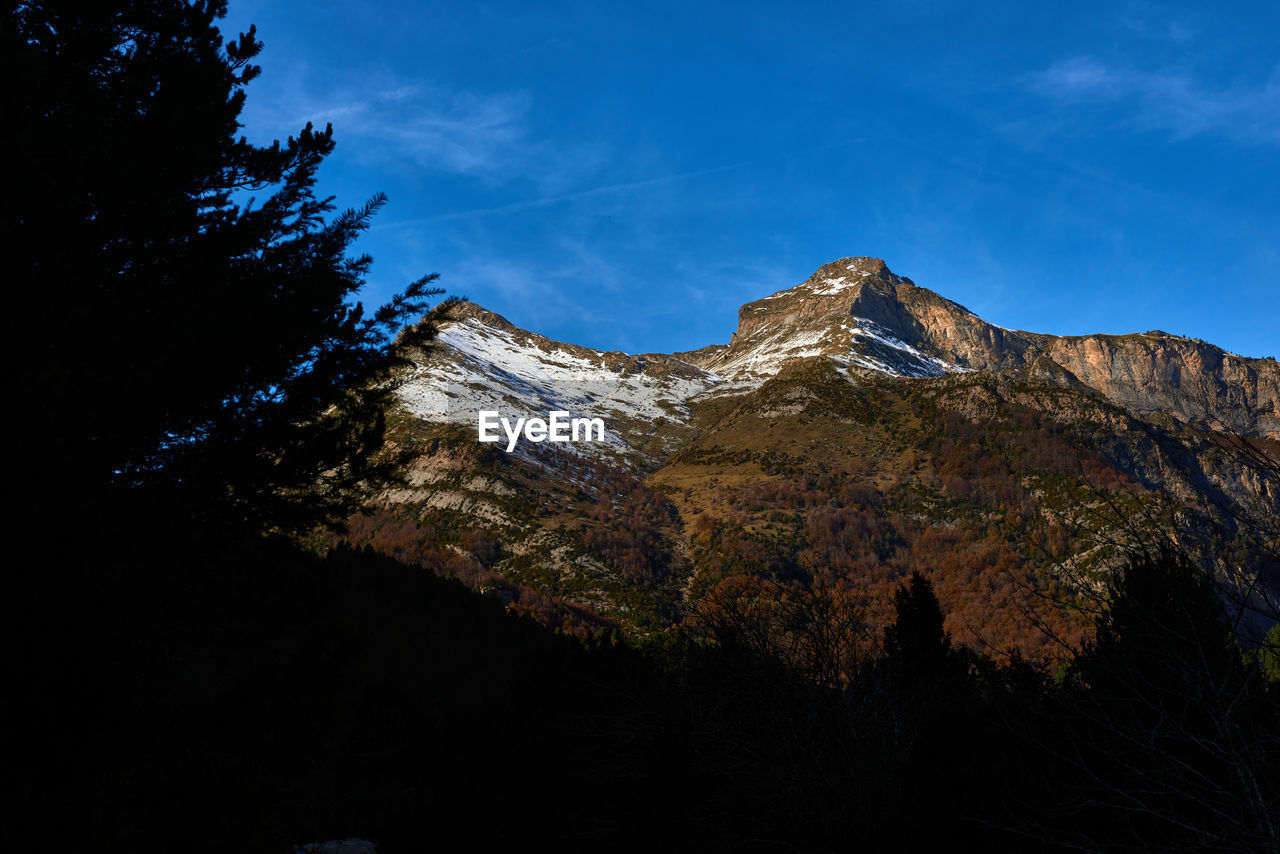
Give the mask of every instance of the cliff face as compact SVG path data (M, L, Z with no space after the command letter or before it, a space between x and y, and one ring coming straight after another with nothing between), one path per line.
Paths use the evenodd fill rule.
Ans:
M1026 367L1035 359L1039 351L1026 336L988 323L963 307L905 279L897 287L894 296L903 313L918 330L921 338L931 349L945 357L972 370L1006 370Z
M1183 421L1206 426L1223 426L1243 434L1280 438L1280 364L1272 360L1246 358L1229 353L1207 343L1156 332L1119 336L1042 337L1046 354L1084 384L1098 390L1115 403L1139 414L1167 413Z

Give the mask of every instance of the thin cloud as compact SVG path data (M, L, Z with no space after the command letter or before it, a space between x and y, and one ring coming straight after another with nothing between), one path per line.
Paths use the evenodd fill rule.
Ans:
M1063 103L1106 105L1124 109L1130 112L1129 121L1141 129L1167 131L1180 138L1214 134L1247 143L1280 144L1280 69L1260 88L1216 88L1183 72L1147 71L1109 64L1087 55L1064 60L1030 76L1029 83L1033 92Z
M294 133L309 121L320 127L332 122L340 143L351 141L357 157L368 160L393 161L421 168L476 176L500 176L518 170L537 146L529 140L528 123L532 99L524 92L480 93L450 90L420 82L407 82L394 79L326 87L326 91L317 91L322 85L301 69L295 69L289 80L275 89L267 99L249 100L245 123L249 131L283 136Z
M1156 15L1154 18L1140 17L1122 17L1119 24L1126 30L1146 39L1181 43L1190 41L1196 37L1196 31L1190 26L1178 20L1168 20Z
M603 321L570 294L579 291L578 282L560 270L546 269L533 260L521 261L498 259L467 258L451 272L451 279L463 283L472 300L493 310L518 308L521 313L508 318L521 327L539 329L545 334L549 334L542 326L552 322L563 323L568 317L585 326Z
M565 202L651 188L688 179L728 171L739 167L740 163L662 176L629 182L616 183L583 190L490 207L451 212L430 217L425 221L434 222L464 219L520 212L531 209L550 206Z

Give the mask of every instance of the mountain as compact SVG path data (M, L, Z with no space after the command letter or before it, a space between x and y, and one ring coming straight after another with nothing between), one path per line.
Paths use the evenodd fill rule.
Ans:
M925 377L1019 364L1030 345L1024 338L986 323L962 307L892 273L880 259L847 258L823 266L802 284L741 306L738 326L727 346L675 355L726 377L726 387L738 391L756 387L790 361L821 355L829 356L842 364L892 376Z
M1228 552L1267 554L1251 521L1280 515L1274 474L1238 447L1280 457L1280 366L1165 333L1064 337L1005 329L891 271L880 259L856 257L825 264L801 284L744 304L729 342L673 354L626 355L552 341L473 304L463 305L402 380L388 446L409 456L405 486L373 497L353 526L352 538L460 577L558 625L590 628L611 621L641 632L695 615L736 577L764 578L805 591L843 589L871 624L885 616L887 594L904 574L918 567L933 575L958 638L1039 652L1046 644L1024 612L1032 598L1055 599L1048 618L1063 635L1083 630L1069 603L1074 588L1118 562L1118 548L1164 530L1210 561ZM554 410L605 422L604 441L558 442L477 442L478 413L490 410L510 419L541 417Z
M519 328L479 306L466 305L442 335L442 352L423 360L401 395L407 408L421 419L472 423L478 404L546 411L554 408L605 415L616 427L617 453L626 458L621 446L654 460L678 447L689 432L662 428L690 423L691 407L704 399L739 395L757 388L790 363L822 356L852 371L915 378L980 371L1000 371L1032 381L1083 385L1138 414L1167 414L1192 424L1223 424L1245 435L1280 438L1280 367L1275 360L1242 358L1206 343L1157 331L1131 335L1060 336L1008 330L985 321L964 307L891 272L882 260L860 256L825 264L801 284L743 305L729 343L669 355L604 352L554 341Z
M1139 413L1168 413L1185 421L1205 424L1223 421L1238 432L1280 439L1280 367L1273 359L1247 359L1208 344L1154 331L1139 335L1065 337L1007 330L986 322L967 309L891 272L879 258L847 258L822 266L804 283L744 305L739 312L739 324L728 345L674 355L727 378L723 389L738 392L754 388L788 362L824 354L846 367L893 376L922 377L977 371L1002 371L1031 380L1065 384L1077 382L1100 392L1111 401Z
M420 361L399 392L404 410L422 421L477 426L477 411L486 410L527 414L563 410L575 417L603 417L609 425L605 443L578 446L604 458L643 468L649 467L691 439L689 401L719 383L715 375L672 356L603 352L555 341L518 328L499 315L472 304L464 304L454 311L454 319L442 329L433 352L419 354ZM528 453L526 443L517 446L522 454Z

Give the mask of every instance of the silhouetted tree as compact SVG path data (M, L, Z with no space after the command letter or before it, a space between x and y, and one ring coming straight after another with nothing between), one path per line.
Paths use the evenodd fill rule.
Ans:
M1280 851L1280 708L1268 693L1257 667L1247 667L1212 577L1169 548L1132 559L1109 585L1109 606L1097 625L1096 639L1085 647L1075 662L1078 679L1068 680L1063 696L1067 704L1056 730L1070 736L1071 750L1059 754L1078 775L1072 831L1086 846L1104 843L1112 850L1177 850Z
M885 629L884 652L887 661L896 668L915 674L942 674L952 659L951 639L944 626L944 616L930 581L917 571L912 573L907 583L899 586L893 597L895 621Z
M29 481L100 501L104 490L149 485L194 507L271 527L300 529L343 508L343 487L375 473L367 455L382 442L382 412L397 359L388 347L397 329L440 292L426 275L370 315L354 300L372 260L346 253L385 198L376 194L364 207L329 217L333 204L313 194L318 166L334 148L332 129L303 128L297 136L262 148L237 135L246 86L260 71L251 62L262 47L253 30L225 44L214 22L225 15L226 0L108 0L92 4L35 0L7 5L0 31L7 174L0 226L10 248L6 266L11 340L23 346L8 388ZM405 343L423 343L434 330L430 322L414 327Z
M1199 694L1239 675L1241 661L1212 577L1193 566L1183 554L1167 551L1135 558L1111 581L1108 607L1097 625L1095 639L1087 645L1077 662L1083 677L1097 692L1143 698L1143 705L1158 714L1202 708L1206 699Z

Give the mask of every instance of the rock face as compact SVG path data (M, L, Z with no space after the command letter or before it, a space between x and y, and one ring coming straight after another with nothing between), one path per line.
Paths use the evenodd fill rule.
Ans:
M973 323L987 325L962 308L912 285L910 281L893 274L880 259L847 258L822 266L805 283L746 304L739 311L739 324L727 347L712 347L675 355L726 379L716 391L717 396L753 389L791 361L825 355L846 366L894 376L924 377L969 370L967 363L954 361L955 353L935 345L898 293L918 290L932 298L939 311L972 318ZM927 300L915 298L923 307Z
M1225 427L1245 435L1280 437L1280 364L1272 360L1243 358L1206 343L1157 331L1136 335L1112 336L1042 337L1046 354L1081 382L1103 393L1110 401L1139 414L1166 413L1186 422L1212 427Z

